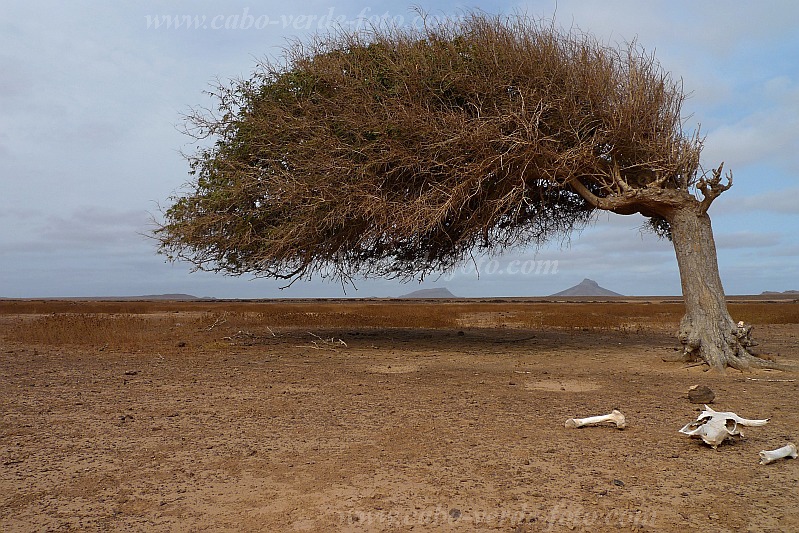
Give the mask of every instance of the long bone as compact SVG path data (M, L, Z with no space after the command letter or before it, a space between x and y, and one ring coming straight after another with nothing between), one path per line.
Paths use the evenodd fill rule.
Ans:
M617 429L624 429L626 426L626 420L624 415L618 410L614 409L610 414L598 416L594 416L580 419L578 418L571 418L565 421L565 428L578 428L586 426L601 424L607 422L614 422Z
M798 454L797 451L797 446L792 442L780 448L773 450L765 450L759 452L760 460L760 465L765 465L783 458L789 458L796 459Z

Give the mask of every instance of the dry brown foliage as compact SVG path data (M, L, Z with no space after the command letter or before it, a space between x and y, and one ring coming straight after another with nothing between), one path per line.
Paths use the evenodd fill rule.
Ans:
M354 273L409 277L451 267L476 249L492 251L564 235L586 223L596 208L647 214L663 232L669 229L656 205L663 200L685 202L692 187L713 188L698 173L701 138L684 134L680 113L684 96L680 82L670 78L653 58L635 45L611 48L582 33L569 33L524 17L502 18L474 12L460 21L429 25L422 29L376 28L356 35L340 33L289 46L283 64L264 62L251 78L217 88L218 111L198 111L188 118L190 133L216 141L189 158L195 179L185 195L175 198L156 234L165 255L190 261L199 268L295 279L315 273L347 280Z
M0 304L0 315L19 317L6 327L3 336L6 340L43 345L73 345L138 349L146 349L156 343L174 343L182 340L193 346L214 342L241 331L268 338L276 331L304 329L308 331L410 328L422 329L505 328L542 330L604 331L622 333L652 332L669 333L675 331L685 308L681 302L586 302L558 303L554 302L470 301L461 302L377 301L281 302L105 302L13 301ZM732 302L729 308L736 319L755 324L799 324L799 305L790 302Z

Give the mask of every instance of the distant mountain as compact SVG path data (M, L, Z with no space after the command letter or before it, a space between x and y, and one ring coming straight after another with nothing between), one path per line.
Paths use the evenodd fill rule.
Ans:
M445 287L440 288L422 289L403 295L398 298L419 299L427 299L442 298L449 299L458 297L453 294Z
M182 294L178 293L176 294L169 294L147 295L135 297L131 297L132 299L153 300L190 300L201 299L198 297L193 295L187 294Z
M799 294L799 290L787 290L782 292L776 291L765 291L760 294L765 295L775 295L779 294L786 295L795 295Z
M587 278L578 284L566 290L550 295L554 297L575 296L624 296L620 294L602 287L595 281Z
M192 295L175 293L177 294L162 294L131 296L107 296L85 297L59 297L43 298L50 300L75 300L98 301L140 301L163 300L184 301L204 299Z

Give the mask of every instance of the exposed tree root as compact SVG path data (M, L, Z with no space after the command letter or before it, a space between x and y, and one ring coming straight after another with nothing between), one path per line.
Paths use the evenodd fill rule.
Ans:
M753 327L742 322L736 324L730 319L723 319L719 321L708 320L708 315L685 315L680 326L679 338L684 348L684 362L703 361L711 369L724 373L728 367L741 371L757 369L769 369L787 371L798 371L796 367L779 363L756 355L751 349L758 344L750 337Z

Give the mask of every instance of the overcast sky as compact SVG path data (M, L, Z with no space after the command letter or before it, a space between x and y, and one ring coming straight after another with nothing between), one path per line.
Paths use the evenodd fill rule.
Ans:
M185 263L167 264L149 237L150 221L189 178L180 150L191 150L190 140L180 133L181 114L208 101L203 93L214 81L249 75L258 58L279 56L288 39L329 28L335 21L354 28L377 16L408 24L415 22L411 3L347 1L277 2L4 1L0 14L0 297L48 297L183 293L224 298L344 296L341 285L315 279L281 291L279 282L195 272ZM678 78L692 95L685 108L691 127L699 126L707 138L703 158L706 168L724 161L734 171L735 185L711 207L722 277L728 294L752 294L767 290L799 289L799 179L799 2L590 0L517 2L421 2L421 7L434 16L456 14L465 7L508 14L518 9L587 31L610 43L636 40ZM393 296L421 288L446 286L458 296L519 296L552 294L590 277L607 288L629 295L673 295L681 290L672 246L638 230L644 219L601 214L591 228L538 250L516 250L491 262L482 259L479 278L472 263L442 277L404 285L387 280L364 280L346 291L347 297Z

